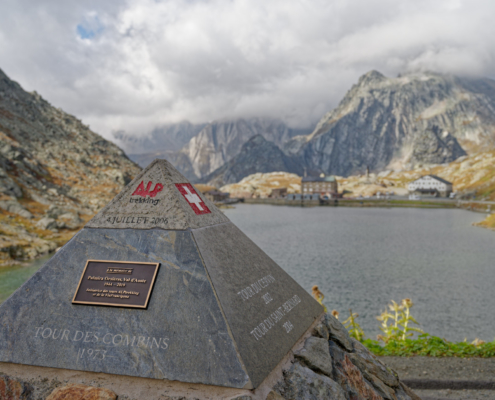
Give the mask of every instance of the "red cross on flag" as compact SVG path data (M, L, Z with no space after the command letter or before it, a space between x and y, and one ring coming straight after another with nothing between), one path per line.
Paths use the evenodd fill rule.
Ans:
M212 213L197 193L191 184L187 183L174 184L189 204L195 213L195 214L200 215L210 213Z

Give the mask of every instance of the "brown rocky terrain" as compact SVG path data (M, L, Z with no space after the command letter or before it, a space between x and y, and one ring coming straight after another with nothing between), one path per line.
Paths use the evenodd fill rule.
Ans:
M92 131L78 119L51 105L36 92L28 93L17 83L11 80L0 69L0 265L7 265L30 259L52 251L65 242L99 209L118 193L141 169L134 162L130 161L121 149Z

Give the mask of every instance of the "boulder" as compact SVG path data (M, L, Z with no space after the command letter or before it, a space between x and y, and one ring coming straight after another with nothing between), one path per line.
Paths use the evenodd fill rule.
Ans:
M399 387L399 380L397 375L394 371L387 367L379 360L361 343L355 339L351 339L353 343L354 353L348 354L351 360L363 373L367 377L373 375L390 387L395 388Z
M60 388L55 389L45 400L116 400L117 398L116 394L110 390L106 389L93 387L80 384L70 384Z
M334 374L333 376L335 380L343 389L346 394L351 398L375 400L380 400L384 398L375 391L371 383L367 381L359 369L354 365L350 359L349 354L338 346L334 342L330 341L330 352L333 363Z
M315 328L315 336L320 337L327 340L328 342L330 335L329 329L327 325L323 323L319 323Z
M331 314L327 313L324 318L323 323L328 327L330 340L332 340L341 346L346 350L350 352L354 350L353 344L350 336L347 330L342 323L333 316Z
M41 229L48 230L56 231L57 227L56 219L45 217L41 219L36 223L36 226Z
M293 354L301 360L309 367L316 372L320 372L330 377L332 376L332 361L330 355L328 341L325 339L311 336L306 340L303 348Z
M296 361L289 370L284 372L284 377L283 381L279 382L274 389L285 399L297 399L318 400L322 399L345 400L346 398L344 391L335 381L326 376L320 375L308 368L303 366Z
M11 213L16 214L24 218L30 219L33 218L33 215L21 205L18 201L14 199L15 200L8 200L0 201L0 208L5 210Z
M21 189L16 183L13 179L7 176L3 176L5 177L0 177L0 193L10 196L18 197L22 197L22 191Z
M63 214L58 217L58 221L56 222L59 224L63 224L65 228L74 229L76 229L80 227L80 226L84 221L80 218L78 214L69 212ZM62 227L60 226L59 226L60 230Z
M27 383L3 374L0 374L0 399L17 400L31 400L32 396L33 389L31 385Z

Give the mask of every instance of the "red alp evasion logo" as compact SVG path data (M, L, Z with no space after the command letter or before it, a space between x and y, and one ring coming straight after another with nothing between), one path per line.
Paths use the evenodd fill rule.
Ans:
M189 204L195 213L195 214L200 215L210 213L212 213L203 201L199 196L191 184L187 183L182 183L180 184L175 184L175 185L179 191L183 196Z
M143 180L132 194L131 196L140 196L145 199L130 199L130 203L151 203L156 206L160 200L158 199L152 200L158 193L162 191L164 186L160 183L157 183L151 192L152 181L148 182L145 189L144 182ZM151 198L146 199L147 195Z

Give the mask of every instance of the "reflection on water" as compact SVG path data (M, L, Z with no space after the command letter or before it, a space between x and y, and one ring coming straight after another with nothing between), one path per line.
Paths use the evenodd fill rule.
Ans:
M0 303L4 301L19 287L39 269L44 263L50 259L51 255L44 257L36 260L30 263L22 263L24 264L10 267L0 267Z
M492 295L495 284L494 264L495 256L495 232L471 226L473 222L482 220L484 215L453 209L437 210L406 208L369 208L321 207L307 208L261 205L236 205L235 209L226 210L226 215L309 292L312 285L317 284L326 296L324 302L329 310L336 309L341 313L341 320L347 318L349 308L361 315L358 319L368 336L374 338L380 332L375 318L392 299L399 301L407 296L414 301L413 314L427 332L453 340L472 340L476 337L492 341L495 336L494 299Z

